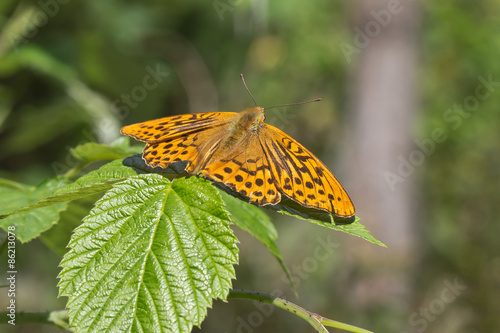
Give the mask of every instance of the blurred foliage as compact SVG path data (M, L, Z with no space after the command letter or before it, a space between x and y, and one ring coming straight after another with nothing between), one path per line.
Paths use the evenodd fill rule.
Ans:
M69 1L61 5L57 0L35 1L1 0L0 5L0 177L34 185L77 165L69 149L85 142L109 143L118 138L120 125L176 114L219 110L236 111L253 105L237 76L242 72L259 105L266 106L321 97L323 102L267 112L267 120L296 138L320 157L330 156L331 143L340 138L348 88L347 74L351 69L338 45L352 40L347 1L245 1L241 0L197 1ZM435 298L445 279L462 278L467 289L456 301L446 306L443 315L427 325L426 332L495 332L500 326L500 319L493 314L500 305L495 293L500 286L500 250L497 200L500 196L499 112L500 84L470 112L462 114L446 112L475 94L481 78L500 81L499 2L494 0L462 1L424 1L420 45L421 59L419 89L421 105L417 128L419 141L429 139L434 128L443 128L448 138L437 145L420 169L421 201L417 220L421 222L420 267L417 271L413 309L417 311ZM333 314L337 319L384 332L388 321L396 319L408 324L408 314L399 313L399 307L367 309L354 300L337 298L335 290L344 276L338 255L333 255L298 285L301 303L326 315ZM55 278L60 257L37 240L22 247L17 257L23 267L23 286L18 296L25 310L31 311L63 308L63 301L56 299ZM303 331L307 326L277 310L271 311L243 301L228 304L216 303L201 331L229 332L262 319L258 332ZM235 287L269 291L276 289L287 295L292 295L279 267L262 246L248 237L237 235L243 242ZM292 268L313 255L323 230L311 231L300 224L287 221L286 225L277 225L284 260ZM15 332L55 332L52 327L19 326ZM50 280L35 284L36 275Z
M500 53L500 44L497 37L500 30L500 23L496 14L500 8L500 2L487 0L474 2L428 1L425 8L422 55L423 65L421 74L422 116L421 139L428 138L434 128L443 128L448 138L444 142L436 145L435 152L426 160L423 185L421 192L423 210L421 216L426 223L422 227L425 241L417 288L422 291L416 304L423 304L437 291L429 287L459 277L467 288L457 301L448 306L445 311L456 321L453 325L461 332L496 332L500 326L499 316L492 315L492 309L500 308L500 300L497 296L500 285L500 248L498 238L500 231L497 200L500 196L500 115L498 111L500 103L500 64L496 55ZM428 331L445 332L449 323L436 321ZM447 111L453 109L456 104L464 113ZM492 85L483 83L492 80Z

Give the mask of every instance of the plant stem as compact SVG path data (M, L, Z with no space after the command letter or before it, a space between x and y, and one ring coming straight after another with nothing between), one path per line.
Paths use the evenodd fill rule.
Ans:
M25 324L45 324L54 325L64 330L74 332L74 329L69 327L68 320L67 310L56 310L58 311L46 312L19 312L15 313L15 323L18 324L24 323ZM0 316L3 318L7 318L7 320L11 320L8 316L9 312L0 312Z
M6 237L4 242L0 245L0 255L1 255L7 250L8 246L8 238Z
M372 332L358 327L343 323L320 316L284 299L271 295L253 291L243 290L231 290L227 298L240 299L248 299L268 303L294 314L305 320L317 331L323 333L329 333L324 326L334 327L356 333L372 333Z
M73 168L67 171L63 176L63 177L67 179L71 179L73 177L84 167L89 163L81 162L80 164Z
M52 322L48 321L48 320L50 313L48 312L17 312L15 315L15 322L16 324L21 323L32 323L49 324L53 324ZM7 312L0 312L0 317L5 318L9 318Z
M1 186L14 188L24 192L26 191L26 188L24 187L20 184L10 180L2 178L0 178L0 184Z

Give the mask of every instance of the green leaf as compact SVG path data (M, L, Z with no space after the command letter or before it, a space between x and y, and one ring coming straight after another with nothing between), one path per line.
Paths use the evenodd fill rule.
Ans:
M194 324L199 326L215 298L226 299L235 273L233 265L238 261L237 240L232 232L228 215L218 192L208 181L196 177L182 178L172 182L157 174L132 176L117 184L100 199L81 225L75 230L69 245L71 249L64 257L61 265L63 269L59 276L60 295L67 296L70 321L81 332L190 332Z
M24 212L20 210L14 214L8 214L23 207L37 202L41 199L53 193L68 182L65 179L57 177L46 181L35 187L25 185L5 180L0 180L0 202L2 202L0 209L0 213L8 213L0 216L0 227L6 230L10 226L14 226L16 236L21 242L25 242L37 237L44 231L49 229L52 225L58 221L60 212L66 209L66 203L61 203L48 207L39 207L31 212Z
M77 75L74 68L64 63L59 61L48 52L42 48L33 43L29 43L21 46L14 52L4 54L0 63L0 74L9 74L16 71L20 71L20 69L25 67L36 70L38 72L60 80L65 83L67 83L77 78Z
M96 170L92 171L85 175L79 178L74 182L62 188L56 192L56 196L64 195L72 197L67 200L72 200L80 198L84 196L106 191L110 189L113 184L130 176L136 175L137 173L135 169L123 165L123 160L119 159L108 163Z
M84 218L90 211L96 201L100 198L100 194L95 194L97 195L88 196L68 203L67 209L60 213L60 217L58 222L53 227L41 234L40 238L45 245L57 254L62 257L68 250L67 246L74 229L79 226Z
M372 243L383 247L387 247L384 243L377 239L368 231L364 225L359 222L360 218L354 215L354 221L350 224L342 224L326 223L313 219L308 219L301 217L303 216L293 214L286 211L279 211L281 213L303 219L318 225L331 229L344 232L348 234L362 238L367 241Z
M47 198L47 201L68 200L73 200L81 198L85 196L107 191L117 182L121 181L128 177L140 174L156 172L155 173L178 175L178 170L183 167L176 163L172 164L169 168L165 169L161 168L152 168L146 165L139 154L123 159L116 160L104 165L97 170L92 171L76 180L76 181L58 190L53 198Z
M333 215L323 210L308 207L304 206L293 200L289 198L282 194L282 198L279 204L266 206L268 208L276 211L280 213L285 214L307 220L313 220L330 224L349 224L355 222L355 217L346 218Z
M360 237L374 244L386 247L383 243L371 235L369 231L359 221L361 220L356 216L349 218L343 218L329 214L325 211L311 208L305 207L283 195L282 194L280 203L276 205L267 205L263 207L280 213L308 221L322 226L331 229L344 232L354 236ZM243 196L220 183L214 182L216 186L228 194L243 201L248 202L248 198Z
M94 161L103 160L113 160L127 157L132 154L143 151L136 146L130 147L128 143L129 142L128 138L120 138L114 142L110 145L108 145L91 142L86 143L78 146L70 150L71 154L76 158L80 160L84 163L89 163Z
M6 179L0 178L0 199L2 203L0 206L0 213L7 213L12 212L25 205L28 199L26 193L33 191L34 187L26 185L12 181Z
M131 168L122 165L122 160L116 160L103 166L99 169L91 172L72 183L65 186L59 187L46 188L44 192L40 192L38 196L32 198L29 202L25 201L20 201L14 198L18 204L12 206L9 201L5 206L11 209L2 209L0 212L4 213L0 218L4 218L7 216L40 208L59 204L78 199L91 195L109 190L113 184L129 176L138 174Z
M48 322L51 322L58 327L66 331L72 332L76 332L73 327L71 329L68 320L68 311L66 310L58 310L56 311L52 311L49 313L49 317L47 319Z
M13 208L9 209L10 205L8 201L0 213L4 213L0 218L4 218L9 215L66 202L82 198L109 190L115 183L121 181L130 176L150 172L178 174L178 170L184 166L176 163L165 169L151 168L145 165L139 154L122 160L116 160L106 164L97 170L92 171L78 179L74 182L58 189L52 193L48 192L46 197L33 204L27 206L17 205ZM15 197L7 199L15 201Z
M178 175L185 166L185 164L179 163L174 163L168 168L164 169L159 167L155 168L152 168L146 165L142 159L140 154L113 161L103 166L97 170L90 172L86 175L82 176L73 183L60 189L56 194L60 194L69 193L77 191L89 191L93 194L98 192L102 192L108 190L115 183L133 175L148 173L154 173ZM78 198L82 197L77 193L75 193ZM102 188L97 187L95 186L101 186Z
M71 149L70 152L77 160L81 160L79 164L73 168L65 172L64 176L67 178L73 178L82 171L83 168L94 162L109 160L113 160L127 157L131 154L141 151L141 149L137 146L130 147L128 138L121 137L109 145L90 142L83 144Z
M308 221L322 226L331 229L344 232L354 236L360 237L372 243L385 247L383 243L371 235L369 231L360 222L359 217L343 218L332 215L326 211L305 207L283 195L280 203L276 205L267 205L262 207L284 214ZM223 196L226 202L227 207L233 215L235 223L241 228L249 232L265 244L276 257L281 264L281 256L276 256L279 253L274 243L277 236L273 236L276 232L272 224L264 213L257 208L242 208L250 206L244 205L238 205L238 201L227 201L228 196ZM186 162L181 162L170 165L168 169L156 168L152 168L146 165L140 154L136 155L124 160L123 164L131 166L138 172L157 172L177 174L185 173L184 169ZM227 187L223 184L218 182L211 182L217 187L230 196L238 199L243 203L248 203L248 198L243 196ZM282 267L287 273L287 269L283 263ZM254 222L245 224L245 220ZM260 223L255 221L260 219Z
M278 234L268 215L263 210L258 207L235 198L232 196L221 190L220 192L225 203L226 209L229 211L231 219L237 226L246 231L255 237L267 247L276 259L286 274L295 293L297 295L296 289L290 272L283 260L282 256L277 247L276 241Z

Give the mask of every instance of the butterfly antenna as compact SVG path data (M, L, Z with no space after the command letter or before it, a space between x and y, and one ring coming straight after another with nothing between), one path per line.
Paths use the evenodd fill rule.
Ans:
M297 105L304 104L308 103L321 101L321 98L317 98L312 100L300 102L287 104L276 105L274 106L266 107L263 109L267 109L281 107Z
M247 86L244 78L243 74L240 74L240 76L247 91L251 97L254 102L254 103L257 108L257 104L256 101L254 97Z

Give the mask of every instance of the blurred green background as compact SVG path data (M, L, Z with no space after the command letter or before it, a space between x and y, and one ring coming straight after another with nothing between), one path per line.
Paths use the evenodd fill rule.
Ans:
M385 250L301 221L271 214L279 233L278 244L297 284L300 298L296 300L277 262L259 242L238 229L241 253L234 287L269 292L278 291L291 300L318 314L378 332L500 332L500 251L498 213L500 193L500 61L500 21L498 17L500 1L422 1L403 12L410 1L401 1L394 13L389 11L392 1L379 1L375 14L366 8L367 1L281 1L235 0L191 1L59 0L29 1L1 0L0 13L0 177L34 185L54 175L64 173L75 165L68 148L90 141L109 143L118 138L121 125L187 112L236 111L254 106L238 76L244 72L247 84L261 107L322 97L322 102L267 111L267 122L277 126L309 148L333 170L353 199L362 223L389 247ZM355 116L358 93L365 96L380 86L358 78L377 49L398 57L411 53L414 76L390 69L395 60L387 60L381 80L390 75L411 80L412 87L408 110L394 110L394 116L382 114L365 131ZM64 299L57 299L56 279L60 257L38 240L18 246L18 311L47 311L65 308ZM217 301L198 332L312 332L305 322L280 310L232 299L228 304ZM407 160L437 128L446 134L403 180L412 187L405 197L409 219L391 218L393 210L402 205L392 199L400 195L386 180L387 172L372 172L383 155L375 150L373 163L356 163L345 156L366 156L359 147L379 139L365 134L381 131L396 141L409 143L387 160L388 172L395 174L402 157ZM369 44L350 55L345 52L346 45L355 46L359 27L363 32L368 22L375 22ZM0 326L0 331L25 332L57 332L51 325ZM399 126L398 112L409 111L409 131L393 132L384 124ZM363 196L356 183L385 199L385 206ZM395 17L387 27L375 18L382 8ZM414 45L414 49L388 48L400 36ZM404 240L389 231L405 224ZM413 18L408 32L399 16ZM377 215L373 207L390 207ZM400 96L396 85L391 92L395 98ZM376 182L385 184L382 190L374 187ZM6 262L5 254L0 257L2 268ZM0 305L4 308L4 295L0 296Z

